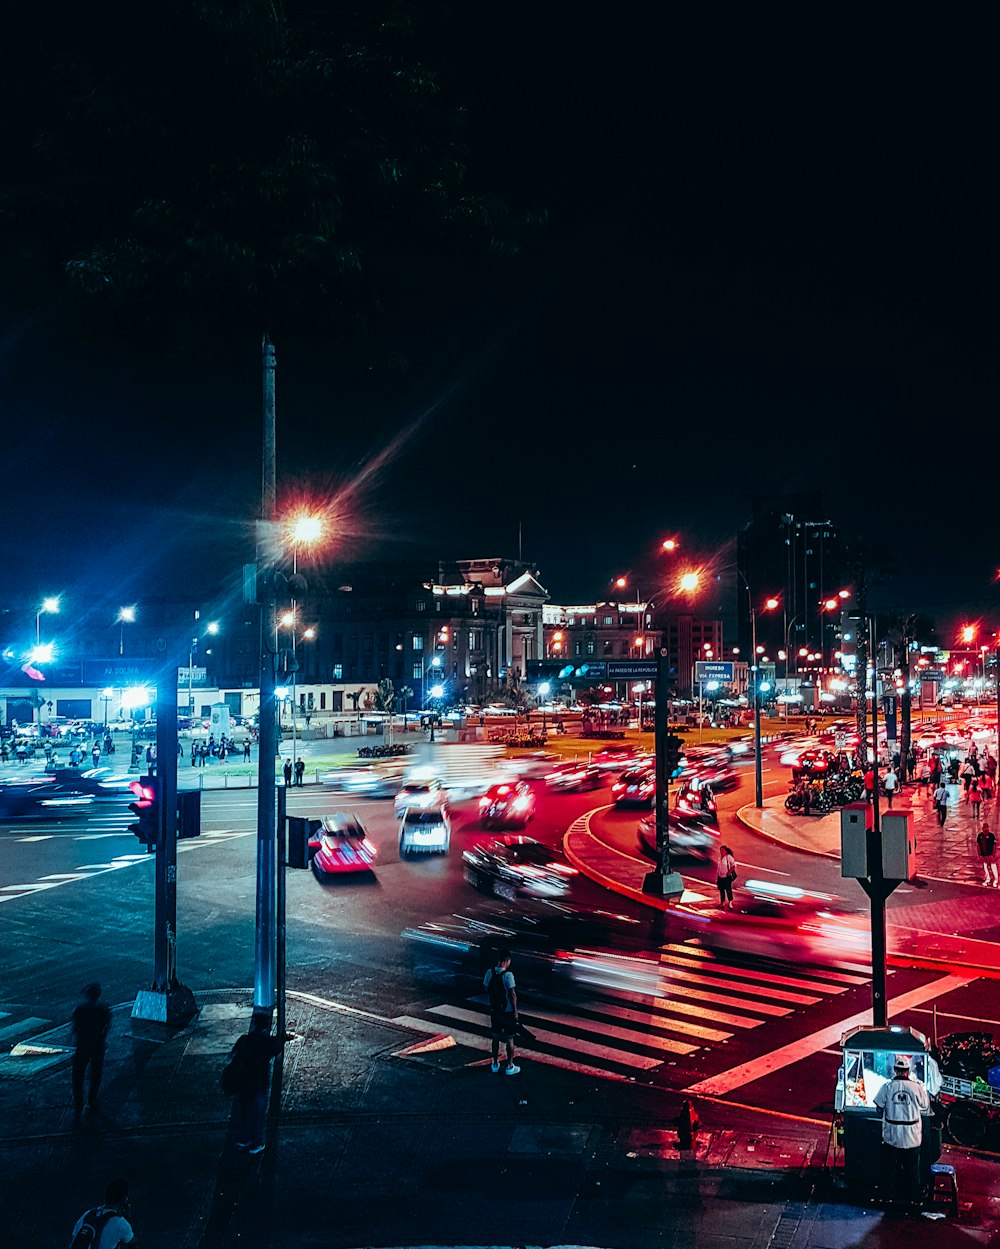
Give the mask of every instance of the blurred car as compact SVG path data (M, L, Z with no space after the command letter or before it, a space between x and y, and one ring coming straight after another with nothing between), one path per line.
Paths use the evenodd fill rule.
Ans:
M682 789L677 795L670 813L668 829L670 852L679 857L690 857L712 862L717 858L721 841L717 812L714 806L707 810L702 806L700 798L690 798L690 792ZM655 818L651 816L640 820L638 832L641 845L650 855L655 856L657 852Z
M598 788L603 784L603 775L600 769L594 765L583 762L565 762L554 767L546 776L546 785L555 790L565 792L576 792Z
M507 758L500 760L498 766L502 771L512 773L523 778L534 778L539 779L547 777L554 767L560 763L560 756L550 752L537 751L529 754Z
M734 761L740 759L755 757L755 740L752 736L741 738L734 738L729 741L727 748L730 755Z
M567 893L577 870L567 863L557 851L525 836L508 834L466 850L463 854L463 870L465 878L474 888L492 892L495 896L512 900L522 897L558 897Z
M436 776L412 777L404 781L394 800L394 813L398 820L409 807L430 807L443 801L444 793L440 778Z
M871 937L867 915L839 911L836 899L829 895L779 883L750 879L738 891L735 909L713 913L701 938L707 945L757 957L802 960L830 966L843 964L863 966L870 959Z
M47 778L8 782L0 785L0 819L7 820L18 819L53 818L85 813L92 808L94 798L92 794L69 791Z
M654 994L660 992L655 954L644 960L639 955L650 947L646 921L561 900L527 900L511 904L497 904L486 914L456 914L428 921L402 932L418 976L467 978L481 991L483 972L495 963L498 950L508 949L512 952L518 986L561 992L577 986L591 993L595 988L613 987Z
M450 846L451 827L449 811L445 803L441 802L427 807L410 807L404 810L399 820L399 854L402 859L412 853L448 853Z
M360 820L354 814L338 812L323 817L321 828L315 837L310 839L308 846L312 869L319 880L336 875L373 872L377 858L377 848L368 838Z
M629 766L633 763L637 752L635 747L631 745L609 745L594 753L591 761L593 765L603 770L622 770Z
M130 778L126 776L116 776L111 767L98 767L89 769L69 768L56 768L51 774L52 781L61 789L72 794L80 794L91 795L96 798L131 798L133 792L130 788Z
M692 749L686 753L686 764L683 774L685 781L690 777L696 777L700 783L716 791L725 791L738 786L740 781L739 775L733 767L726 753L722 751Z
M655 795L655 774L647 766L625 770L611 786L612 799L616 806L639 805L652 805Z
M510 781L493 784L479 800L479 813L483 828L526 827L535 814L535 796L530 786L522 781Z
M388 798L395 797L399 791L405 771L402 766L375 766L337 769L323 774L320 779L323 784L336 792L346 793L369 798Z
M800 779L824 775L836 765L836 756L830 751L826 749L811 749L800 753L796 762L792 766L792 774L794 779Z

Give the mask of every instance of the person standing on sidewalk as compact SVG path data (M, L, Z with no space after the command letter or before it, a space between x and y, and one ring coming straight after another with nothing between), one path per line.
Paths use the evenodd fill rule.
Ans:
M74 1009L72 1017L72 1035L75 1047L72 1063L72 1083L75 1114L78 1120L83 1113L84 1097L84 1078L89 1066L88 1110L94 1111L98 1109L107 1037L112 1022L110 1008L101 1000L101 985L92 982L83 989L84 1001Z
M948 804L948 789L940 779L938 785L933 794L933 801L938 820L939 826L943 827L947 816Z
M301 787L303 784L305 765L304 759L300 758L295 760L294 769L294 783L296 787Z
M874 1098L874 1104L882 1113L882 1135L884 1162L885 1197L892 1204L905 1203L913 1213L920 1209L920 1180L919 1167L922 1138L922 1117L931 1113L929 1094L922 1084L909 1078L910 1060L905 1054L899 1054L894 1063L894 1077L880 1088Z
M974 820L978 821L981 816L981 810L982 796L979 786L979 782L977 778L973 778L966 792L966 801L969 805L972 816Z
M728 846L721 844L717 866L717 886L720 897L720 906L724 909L733 909L733 898L732 887L737 875L736 863L731 850Z
M292 763L290 758L286 758L282 770L285 787L290 787L292 783L293 771Z
M869 767L864 776L864 785L867 803L872 803L873 799L875 782L875 775L873 767Z
M491 1070L495 1075L500 1069L500 1043L504 1042L506 1053L505 1075L516 1076L520 1071L520 1067L514 1063L514 1039L519 1020L516 988L513 974L510 970L511 958L510 950L497 951L496 964L485 973L483 983L488 995L490 1004L491 1058Z
M986 886L998 887L1000 883L1000 877L996 860L996 838L987 822L983 821L977 837L977 850L984 872L984 882Z
M897 774L891 766L886 773L883 780L887 802L888 809L892 810L893 800L898 784Z
M239 1137L236 1147L255 1155L264 1151L264 1131L267 1093L269 1088L271 1062L282 1050L283 1040L270 1035L271 1023L270 1013L262 1011L253 1013L248 1033L238 1038L229 1057L240 1063L240 1086L236 1096L237 1125Z

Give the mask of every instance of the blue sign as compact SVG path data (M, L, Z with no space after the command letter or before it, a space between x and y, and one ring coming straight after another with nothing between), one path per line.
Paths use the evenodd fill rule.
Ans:
M604 661L593 661L580 665L576 670L576 676L580 678L597 680L598 679L605 679L607 672L607 663Z
M696 661L696 680L700 682L713 680L725 684L733 683L735 676L735 666L733 662L723 661Z
M119 658L107 660L84 659L84 684L105 687L127 687L151 684L155 684L156 677L163 671L163 662L145 658Z

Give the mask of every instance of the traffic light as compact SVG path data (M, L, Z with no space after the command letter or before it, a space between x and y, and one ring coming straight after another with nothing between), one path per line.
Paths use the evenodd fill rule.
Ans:
M178 816L178 839L191 838L200 836L201 800L201 792L197 790L178 792L177 796Z
M675 734L668 734L664 741L664 750L666 770L671 779L678 777L683 770L683 739Z
M131 782L129 787L136 796L136 801L129 804L129 810L138 818L128 828L146 848L147 852L152 851L157 844L159 819L159 799L157 778L145 774L139 780Z
M288 867L307 869L310 865L309 842L319 834L323 826L321 820L305 817L287 816L287 844L286 861Z

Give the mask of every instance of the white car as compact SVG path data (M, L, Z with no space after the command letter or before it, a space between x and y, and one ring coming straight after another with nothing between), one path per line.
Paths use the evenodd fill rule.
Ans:
M404 812L412 807L427 808L442 804L445 800L445 795L440 778L436 777L412 778L405 781L394 799L394 812L397 819L401 819Z

